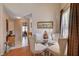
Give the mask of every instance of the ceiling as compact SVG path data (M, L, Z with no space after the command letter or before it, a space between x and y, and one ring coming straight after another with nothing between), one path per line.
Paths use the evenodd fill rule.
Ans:
M43 6L45 6L45 7L49 5L50 6L51 5L55 5L53 4L30 4L26 3L28 4L21 3L17 4L15 3L11 4L12 3L8 4L4 4L4 9L7 14L12 18L15 19L16 17L20 17L25 18L32 17L33 14L35 9L37 9L35 8L39 9ZM59 4L58 3L58 5L59 5ZM39 6L40 6L40 7L39 8Z

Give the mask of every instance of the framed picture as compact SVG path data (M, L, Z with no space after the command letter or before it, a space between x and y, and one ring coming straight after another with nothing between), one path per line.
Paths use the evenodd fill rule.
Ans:
M40 28L38 29L43 28L49 28L47 29L52 28L53 28L53 21L40 21L38 22L37 23L37 28Z

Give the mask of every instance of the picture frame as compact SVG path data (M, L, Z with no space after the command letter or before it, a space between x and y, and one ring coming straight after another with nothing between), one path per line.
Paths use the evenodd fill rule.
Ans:
M37 23L37 27L38 29L45 28L49 28L47 29L51 28L49 29L53 28L53 21L40 21L38 22Z

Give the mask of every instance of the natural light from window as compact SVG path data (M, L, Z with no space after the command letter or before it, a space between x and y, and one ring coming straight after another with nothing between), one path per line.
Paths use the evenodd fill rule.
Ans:
M68 32L69 20L69 11L70 9L69 8L63 12L62 16L61 29L61 33L63 37L64 38L68 38Z

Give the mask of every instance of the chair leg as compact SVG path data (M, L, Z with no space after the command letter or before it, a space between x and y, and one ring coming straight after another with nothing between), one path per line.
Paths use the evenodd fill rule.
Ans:
M42 52L41 55L44 56L45 54L45 52Z
M48 52L48 56L50 56L49 50Z
M51 56L51 52L49 50L49 56Z

